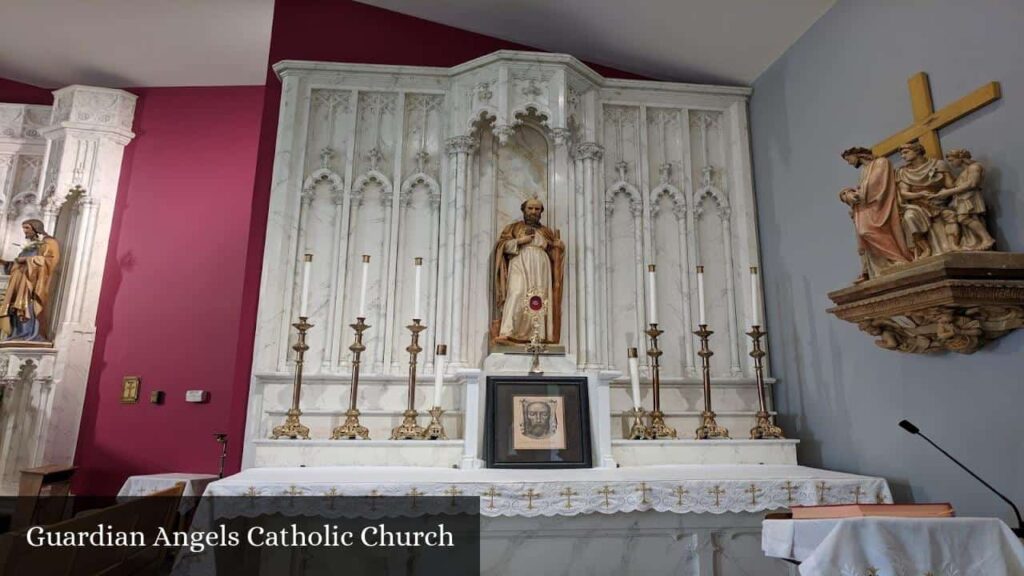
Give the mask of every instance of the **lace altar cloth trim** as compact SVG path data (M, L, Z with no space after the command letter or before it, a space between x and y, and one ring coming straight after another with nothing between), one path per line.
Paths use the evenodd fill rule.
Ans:
M698 466L694 465L578 470L459 470L408 468L251 469L233 477L211 484L203 496L248 496L250 503L233 505L214 514L255 516L262 513L259 496L295 496L295 515L323 514L323 502L316 498L304 503L301 496L341 497L346 496L479 496L482 516L573 516L578 514L647 511L686 513L753 513L799 505L893 502L885 479L845 474L796 466ZM435 509L422 512L445 512L444 502L433 501ZM361 512L346 511L341 499L335 514L342 515ZM313 507L303 512L304 504Z

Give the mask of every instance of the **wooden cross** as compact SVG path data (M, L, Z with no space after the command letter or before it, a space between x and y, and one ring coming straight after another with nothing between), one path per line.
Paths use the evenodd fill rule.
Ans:
M642 496L641 504L648 504L649 502L647 498L647 494L651 489L647 487L645 482L641 482L639 487L635 490L641 492Z
M488 491L481 495L489 497L488 509L494 509L494 498L501 495L501 493L497 492L495 487L492 485Z
M709 489L708 493L715 496L715 505L716 507L720 506L720 496L726 492L719 485L715 485L714 489Z
M862 490L860 486L858 485L851 492L855 497L855 504L860 504L860 497L865 494Z
M615 491L611 489L608 485L605 485L602 490L597 490L596 493L604 495L604 507L606 508L610 507L610 503L609 499L610 495L615 494Z
M938 130L966 115L985 106L1001 97L1001 90L998 82L989 82L964 97L936 112L934 108L927 73L919 72L908 79L914 123L872 147L872 151L876 157L884 157L893 153L902 145L915 139L919 140L924 147L928 156L941 159L943 157L938 134Z
M781 489L787 491L787 503L791 505L794 501L793 494L794 490L797 490L797 487L793 485L791 481L787 480L785 484Z
M411 491L405 495L412 498L412 502L411 509L417 509L417 497L425 495L421 492L419 492L414 486Z
M527 509L532 511L533 507L532 502L534 498L540 497L541 493L536 493L532 487L523 495L528 499L528 505Z
M824 503L826 495L831 489L830 486L829 488L823 480L816 485L818 491L819 499L819 503Z
M757 496L761 493L763 493L763 489L759 489L754 483L751 483L749 488L743 491L750 494L751 494L751 504L756 506L757 502Z
M568 509L572 509L571 498L579 494L573 491L571 487L566 487L559 495L566 497L567 499L565 506Z
M447 495L451 496L450 506L453 507L457 504L455 501L457 496L458 496L464 493L460 490L454 485L444 492Z
M677 506L683 506L683 497L690 493L681 485L674 487L673 494L677 496Z

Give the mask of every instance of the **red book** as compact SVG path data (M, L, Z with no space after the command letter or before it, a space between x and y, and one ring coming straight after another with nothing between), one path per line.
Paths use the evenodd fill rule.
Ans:
M954 517L954 511L950 503L939 503L935 504L858 504L836 505L806 506L792 506L792 519L825 519L859 517L897 517L920 518L931 518Z

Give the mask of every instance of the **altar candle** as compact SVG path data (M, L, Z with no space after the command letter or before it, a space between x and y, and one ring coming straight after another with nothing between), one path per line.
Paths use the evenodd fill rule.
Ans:
M300 310L299 317L308 318L308 311L309 289L311 270L312 254L308 253L304 255L302 288L300 302Z
M751 293L752 315L752 325L760 326L760 311L758 291L758 269L756 266L750 268L751 276Z
M640 394L639 371L638 356L637 348L633 347L629 347L627 351L630 377L634 408L640 409L641 405Z
M649 299L649 324L658 324L656 302L657 302L656 291L655 268L655 264L650 264L648 267Z
M435 378L433 402L433 407L440 407L443 388L443 382L445 367L445 362L447 350L447 346L443 344L436 345L435 362Z
M362 269L362 273L360 299L358 317L366 319L366 300L367 284L370 256L368 255L363 255L362 260L363 264Z
M698 299L699 303L699 325L705 325L706 321L704 285L704 266L697 266Z
M414 312L413 319L421 319L420 310L421 273L423 257L417 257L414 259L415 269L414 305Z

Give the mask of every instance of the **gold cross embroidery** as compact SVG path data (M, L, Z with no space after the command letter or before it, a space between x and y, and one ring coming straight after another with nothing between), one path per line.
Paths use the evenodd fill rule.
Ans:
M854 488L851 492L855 498L855 504L860 504L860 497L865 494L859 485Z
M258 494L257 490L254 486L250 486L246 492L246 496L253 497L257 496Z
M338 495L338 491L336 487L332 487L326 494L329 498L328 503L328 508L333 510L334 504L334 498Z
M302 494L302 491L294 485L291 485L289 489L284 493L288 494L293 497Z
M597 490L596 493L604 495L604 507L606 508L610 507L610 503L609 498L610 495L615 494L615 491L611 489L608 485L605 485L602 490Z
M794 501L793 494L794 490L797 490L797 487L792 484L792 482L787 480L785 484L781 489L787 491L787 504L791 505Z
M690 492L681 485L674 487L673 494L677 496L677 506L683 506L683 497Z
M650 502L647 498L647 494L651 489L647 487L645 482L641 482L639 486L635 491L641 492L642 496L641 504L647 504Z
M572 497L578 495L578 492L573 491L571 487L567 487L559 494L567 498L565 506L566 509L572 509L572 505L571 500Z
M879 490L876 495L876 503L881 504L887 503L886 502L886 498L884 492L881 490Z
M726 492L719 485L715 485L714 489L709 489L708 493L715 496L715 506L718 507L720 506L720 496Z
M832 489L823 481L820 481L816 486L818 494L819 503L824 503L828 492Z
M417 508L417 498L423 495L423 493L418 491L414 486L411 491L405 495L411 497L412 501L411 506L412 510Z
M454 485L444 492L447 496L448 494L451 498L450 504L453 508L456 504L455 499L460 495L464 493Z
M494 498L497 496L501 496L501 493L497 492L495 487L492 485L488 491L483 493L482 496L486 496L489 497L488 509L494 509Z
M528 505L527 509L532 511L533 507L533 499L541 496L541 494L534 491L532 487L523 495L528 499Z
M756 506L757 502L757 496L761 493L763 493L763 489L759 489L754 483L751 483L749 488L743 491L750 494L751 494L751 504Z
M368 498L370 499L371 511L376 510L376 499L380 497L379 492L375 489L369 493Z

